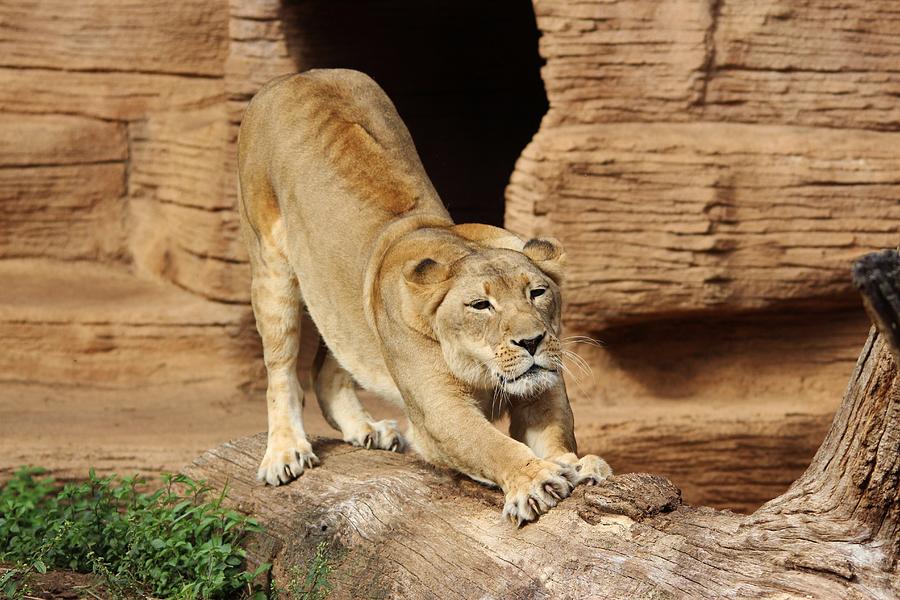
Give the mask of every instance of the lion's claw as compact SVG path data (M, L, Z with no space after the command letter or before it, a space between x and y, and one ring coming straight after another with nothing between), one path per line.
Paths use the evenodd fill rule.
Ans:
M290 440L273 438L268 441L266 452L257 473L257 478L267 484L274 486L286 484L302 475L305 470L319 464L319 459L313 452L310 443L304 438Z
M578 459L574 454L570 454L557 458L554 462L568 468L569 475L566 476L575 486L584 484L592 486L598 484L613 474L612 470L606 462L598 456L588 454Z
M383 420L375 422L367 422L359 431L344 438L344 440L356 446L368 449L381 449L396 452L402 452L405 447L405 440L398 430L396 421L392 420Z
M560 497L553 488L549 485L545 485L544 488L545 491L552 496L555 500L560 501L561 499Z
M502 515L518 527L535 520L555 506L563 499L569 496L574 486L567 477L567 467L546 461L539 461L537 474L530 477L523 473L523 478L511 489L507 490L506 499Z

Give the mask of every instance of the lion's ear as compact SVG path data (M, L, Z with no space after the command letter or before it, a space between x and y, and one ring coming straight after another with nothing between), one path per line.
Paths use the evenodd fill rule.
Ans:
M554 280L557 284L561 283L563 276L563 269L565 262L566 255L562 245L559 241L553 238L535 238L526 242L521 251L540 268L545 273Z
M401 309L405 322L415 330L432 339L436 339L434 331L434 320L436 312L450 287L451 269L449 265L438 262L431 258L411 260L404 264L402 272L406 284L401 293L405 301L401 302Z
M440 283L447 280L450 275L450 266L438 262L430 258L424 258L426 259L409 261L403 268L403 276L407 282L415 285L424 286Z

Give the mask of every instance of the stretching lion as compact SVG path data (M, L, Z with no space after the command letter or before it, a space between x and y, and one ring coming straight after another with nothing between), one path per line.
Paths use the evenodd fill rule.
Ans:
M564 254L558 242L550 239L522 240L505 230L480 224L454 225L425 172L406 128L386 94L368 76L351 70L316 70L271 81L255 96L245 113L239 137L240 214L252 270L252 304L263 345L268 378L268 445L257 476L272 486L288 482L319 462L305 434L301 416L302 393L296 372L301 309L305 305L328 350L317 358L312 380L326 420L354 445L400 451L406 444L393 421L374 421L355 396L358 385L402 406L410 422L407 437L412 447L430 463L453 468L479 481L499 485L505 492L504 516L518 524L536 519L583 482L596 482L612 474L607 464L597 456L577 457L572 415L561 373L560 282ZM511 437L499 432L489 421L508 410Z

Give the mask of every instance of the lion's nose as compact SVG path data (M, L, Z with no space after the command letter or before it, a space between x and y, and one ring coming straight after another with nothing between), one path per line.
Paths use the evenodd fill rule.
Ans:
M523 348L527 350L530 355L534 355L540 342L545 338L545 334L543 333L535 337L528 339L512 340L512 344Z

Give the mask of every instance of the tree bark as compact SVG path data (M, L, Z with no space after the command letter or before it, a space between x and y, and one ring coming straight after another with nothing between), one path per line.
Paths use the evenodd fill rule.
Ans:
M897 598L900 594L900 499L900 385L897 378L900 269L898 253L891 251L865 257L854 269L854 279L875 322L827 437L806 472L782 495L748 516L682 504L679 490L664 478L645 474L619 474L595 487L583 487L537 522L518 530L501 520L502 493L425 464L412 456L356 449L336 441L320 439L313 444L323 463L290 485L275 489L259 486L253 478L266 441L263 434L228 443L201 456L186 470L191 476L205 478L216 486L228 485L230 502L257 518L267 529L250 542L252 562L273 561L273 576L284 585L295 567L302 570L321 540L328 544L335 598L390 597L417 598L810 598Z

